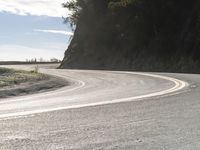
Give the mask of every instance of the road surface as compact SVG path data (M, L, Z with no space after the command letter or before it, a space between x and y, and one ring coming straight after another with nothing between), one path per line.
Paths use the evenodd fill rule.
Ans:
M70 82L70 86L65 87L54 91L0 100L0 149L142 149L175 149L200 149L200 94L199 90L200 79L200 75L176 74L170 74L122 72L81 70L59 70L46 68L42 67L39 71L64 78ZM22 69L30 69L30 66L9 66Z

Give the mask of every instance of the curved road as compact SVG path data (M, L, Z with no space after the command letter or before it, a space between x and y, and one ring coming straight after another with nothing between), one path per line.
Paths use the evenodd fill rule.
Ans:
M60 70L52 69L43 66L40 70L45 73L61 77L69 81L71 85L54 91L14 98L4 99L0 100L0 149L199 149L200 133L200 103L198 100L200 95L198 86L200 79L200 75L168 74L158 74L123 72L80 70ZM8 66L13 68L28 69L35 66Z

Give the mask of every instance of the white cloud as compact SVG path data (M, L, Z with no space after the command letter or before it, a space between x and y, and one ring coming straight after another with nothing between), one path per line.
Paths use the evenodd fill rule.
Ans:
M69 32L62 30L44 30L38 29L34 29L34 31L39 32L50 33L57 34L61 34L71 36L73 35L73 32Z
M6 12L15 14L20 15L30 15L41 16L46 15L44 16L58 17L67 16L70 12L66 9L62 8L62 4L70 0L0 0L0 12Z

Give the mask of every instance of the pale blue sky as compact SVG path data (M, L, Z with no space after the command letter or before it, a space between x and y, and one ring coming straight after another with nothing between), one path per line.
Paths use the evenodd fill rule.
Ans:
M41 57L48 60L54 57L60 59L62 59L71 37L73 36L70 26L63 23L62 16L67 16L68 12L62 8L61 4L68 0L54 0L52 3L52 0L29 0L27 3L27 0L10 0L7 2L4 0L0 0L0 18L1 22L0 33L0 61L14 60L18 60L23 61L27 59L35 58L39 58Z

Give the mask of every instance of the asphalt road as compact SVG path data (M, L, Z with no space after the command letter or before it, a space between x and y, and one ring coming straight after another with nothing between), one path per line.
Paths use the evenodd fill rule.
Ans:
M156 150L173 149L200 150L200 144L200 76L192 74L173 74L118 72L107 71L75 70L57 70L42 67L42 72L61 77L69 81L71 85L55 91L14 98L4 99L0 100L0 149L82 149L123 149L138 150L151 149ZM9 66L22 69L30 69L30 66Z

